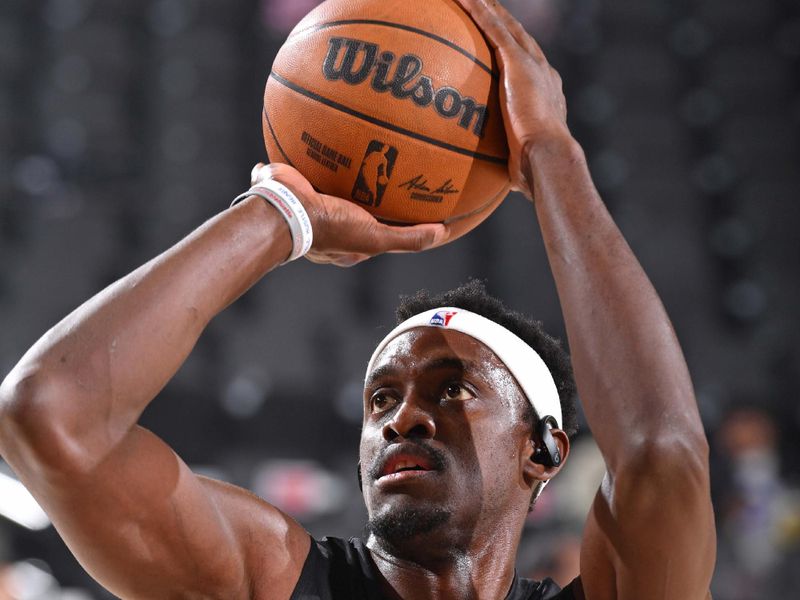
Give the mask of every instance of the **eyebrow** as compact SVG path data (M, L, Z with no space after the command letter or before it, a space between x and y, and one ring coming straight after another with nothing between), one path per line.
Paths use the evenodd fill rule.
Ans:
M478 364L473 361L452 357L441 357L428 360L421 365L422 371L441 370L457 370L463 373L478 370ZM401 370L390 364L386 364L376 368L370 373L365 382L365 389L374 385L376 381L400 376Z

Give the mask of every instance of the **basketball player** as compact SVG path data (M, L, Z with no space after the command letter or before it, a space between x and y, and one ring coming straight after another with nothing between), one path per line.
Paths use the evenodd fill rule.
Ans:
M244 490L193 474L165 443L136 424L140 414L181 365L210 319L286 258L302 255L314 231L310 259L348 265L382 252L422 250L448 241L449 230L440 224L395 229L378 223L355 204L317 194L297 172L281 164L254 170L255 190L172 248L97 295L59 323L31 348L0 387L0 451L51 517L62 537L87 570L112 592L124 598L317 599L475 599L700 600L707 598L715 554L706 442L683 357L661 302L593 188L583 153L567 129L560 78L522 27L493 0L462 0L497 51L513 184L533 201L563 309L577 384L588 421L609 468L586 521L579 578L560 592L549 580L540 585L515 577L514 558L530 503L562 466L569 452L569 376L557 345L504 311L473 287L441 298L446 305L412 316L440 299L417 298L406 305L408 319L379 345L366 374L360 472L370 521L366 539L314 541L289 517Z

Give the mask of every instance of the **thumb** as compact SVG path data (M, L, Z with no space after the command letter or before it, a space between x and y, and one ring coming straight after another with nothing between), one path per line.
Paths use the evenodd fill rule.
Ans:
M380 252L418 252L438 246L446 242L448 237L448 228L442 223L423 224L408 226L393 226L377 223L377 237Z
M266 166L265 163L259 162L251 169L250 180L251 186L255 186L261 177L261 169Z

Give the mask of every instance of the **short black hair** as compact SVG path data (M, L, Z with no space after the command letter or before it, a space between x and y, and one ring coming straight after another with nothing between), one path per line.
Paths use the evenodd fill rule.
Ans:
M421 290L410 296L402 296L396 311L396 315L398 324L415 315L437 307L456 307L473 312L491 320L517 335L538 353L553 376L558 392L562 410L562 420L561 427L571 439L578 431L578 422L576 402L576 388L569 356L562 346L561 341L545 332L541 322L506 307L502 301L488 293L483 280L473 279L454 289L433 295L428 290ZM530 416L534 417L533 409Z

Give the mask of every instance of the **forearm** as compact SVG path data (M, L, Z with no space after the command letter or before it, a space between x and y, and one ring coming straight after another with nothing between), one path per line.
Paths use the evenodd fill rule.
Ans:
M583 152L575 141L563 134L543 144L528 146L523 167L527 179L534 182L534 201L548 257L562 306L573 362L576 381L589 424L612 472L635 451L652 444L689 443L704 451L705 440L687 367L669 319L656 292L607 211L591 180Z
M50 330L28 352L3 383L0 399L0 452L19 454L11 446L27 445L34 453L62 453L65 448L76 448L80 454L99 460L135 424L143 410L183 363L210 319L223 309L287 256L292 245L286 224L276 210L259 199L252 198L215 217L173 247L93 297Z

